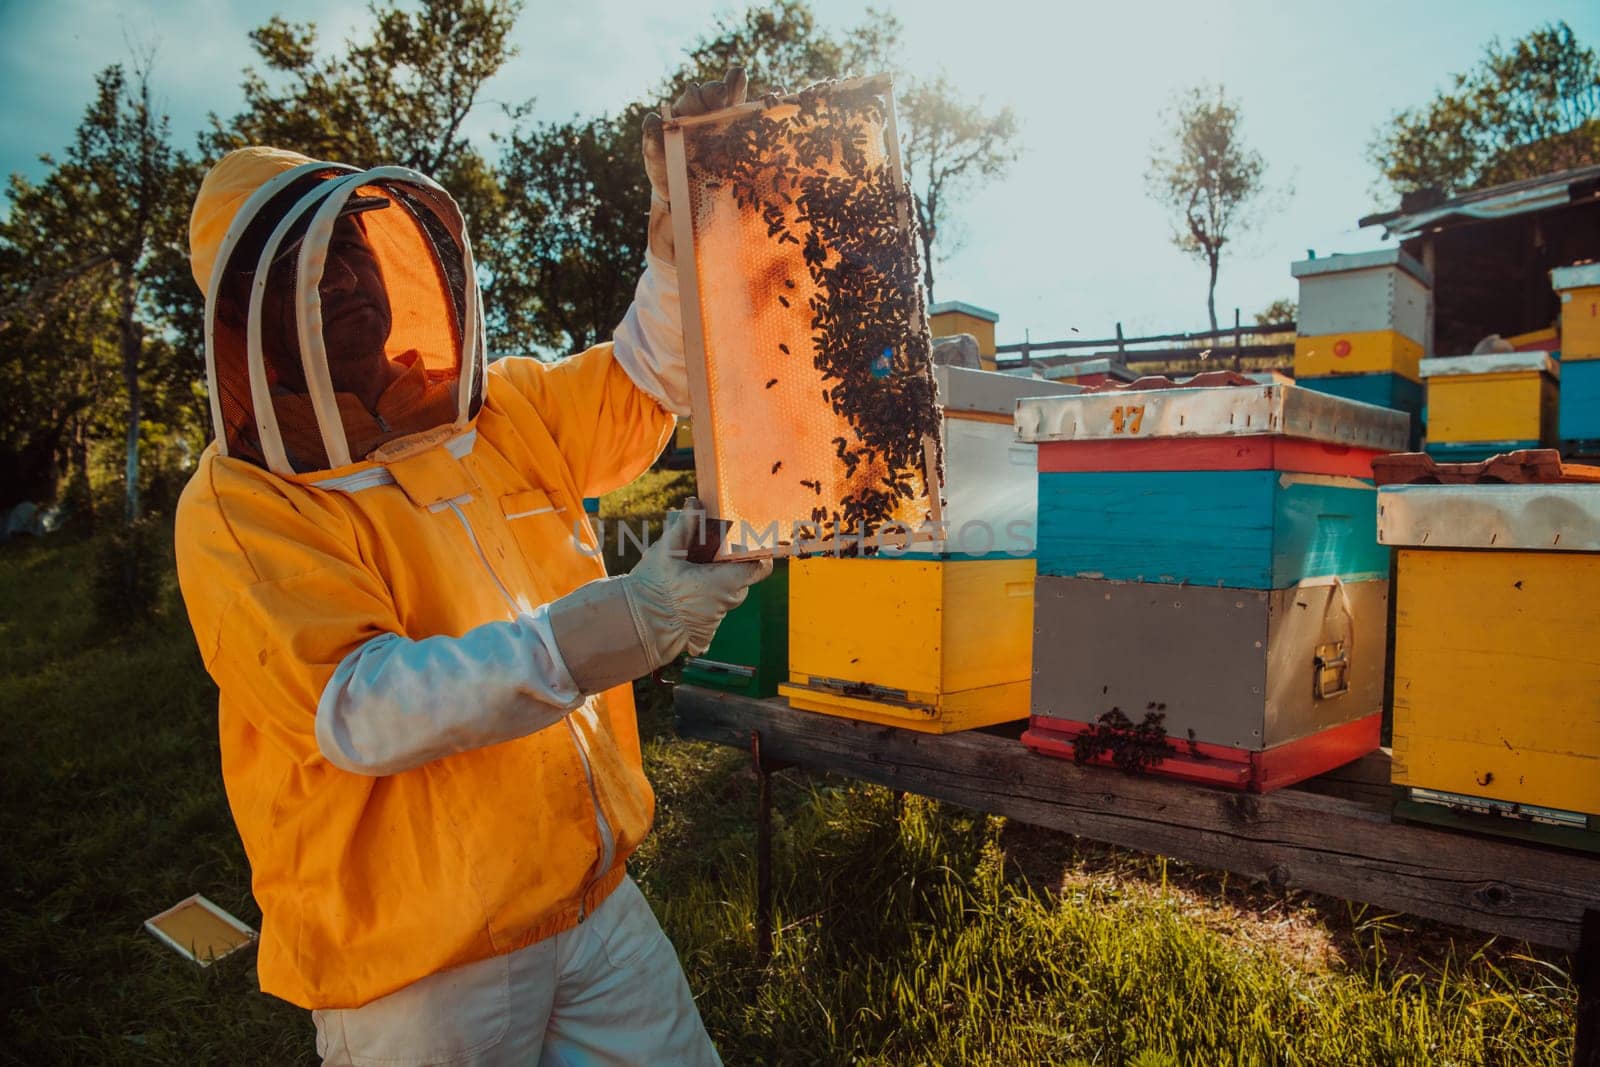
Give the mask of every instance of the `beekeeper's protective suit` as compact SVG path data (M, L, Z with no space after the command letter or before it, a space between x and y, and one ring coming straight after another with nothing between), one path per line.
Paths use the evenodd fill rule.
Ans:
M687 525L675 522L632 574L606 580L580 501L622 486L648 467L688 406L674 271L659 240L615 340L553 365L515 357L485 367L482 315L463 218L445 191L421 174L389 166L362 172L266 148L232 152L205 176L191 218L191 266L206 298L207 368L215 435L177 509L179 581L206 666L219 685L222 769L263 915L258 966L263 990L314 1010L320 1052L335 1063L716 1063L675 955L623 866L652 823L653 795L643 774L630 681L686 650L702 650L721 617L771 565L693 565L669 552L686 544Z

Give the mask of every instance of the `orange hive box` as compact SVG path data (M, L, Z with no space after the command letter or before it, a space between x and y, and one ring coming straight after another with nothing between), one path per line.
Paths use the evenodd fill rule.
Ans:
M698 490L710 516L728 523L721 552L728 557L850 549L861 542L885 544L932 538L929 524L939 522L939 419L910 195L900 167L890 81L877 77L818 85L797 94L665 123L665 140L674 223L690 380Z

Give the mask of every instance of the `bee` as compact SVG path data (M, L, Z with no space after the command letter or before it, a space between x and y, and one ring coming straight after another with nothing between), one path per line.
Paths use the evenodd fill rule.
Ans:
M771 389L778 383L779 379L777 378L770 378L765 384L765 389Z
M790 301L786 297L779 295L777 299L783 307L787 308L791 306Z
M781 460L774 463L771 469L771 473L775 475L783 467L783 463Z
M778 348L786 355L790 354L790 350L788 346L783 343L779 343Z

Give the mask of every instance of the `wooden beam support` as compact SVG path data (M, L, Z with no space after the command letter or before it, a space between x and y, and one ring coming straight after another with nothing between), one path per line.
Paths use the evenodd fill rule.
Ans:
M1093 767L1085 768L1032 753L1014 738L983 730L944 735L924 734L791 709L784 703L679 685L674 695L680 734L744 748L759 729L762 756L908 791L1091 839L1225 870L1279 886L1348 899L1565 950L1578 948L1585 910L1600 908L1600 856L1390 821L1385 756L1379 754L1296 788L1263 795L1235 793Z

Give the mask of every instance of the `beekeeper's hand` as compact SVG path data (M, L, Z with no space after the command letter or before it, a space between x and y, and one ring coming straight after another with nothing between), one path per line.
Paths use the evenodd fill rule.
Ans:
M659 113L651 112L643 119L643 153L646 172L652 188L652 201L649 225L649 250L670 265L675 262L663 134L663 121ZM671 105L673 117L687 117L738 105L746 101L747 79L742 67L731 67L721 81L692 85Z
M744 600L749 586L771 574L772 560L696 564L688 561L685 555L704 516L697 499L691 498L681 511L669 512L662 537L648 548L638 565L627 575L590 582L550 605L550 620L556 643L575 682L585 695L635 679L673 661L681 652L697 655L706 649L724 615Z

